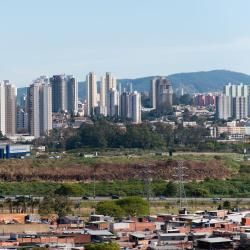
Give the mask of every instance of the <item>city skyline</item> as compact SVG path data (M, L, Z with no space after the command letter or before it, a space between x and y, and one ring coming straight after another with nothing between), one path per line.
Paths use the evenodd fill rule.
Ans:
M15 0L1 3L2 14L0 18L1 24L1 33L4 38L0 40L1 56L0 79L9 79L18 87L27 86L39 75L47 75L60 74L64 72L74 74L78 80L83 80L87 72L95 71L98 76L104 72L111 71L120 78L134 78L142 76L159 75L165 76L174 73L218 69L226 69L250 73L250 64L248 59L250 54L249 37L250 28L246 25L250 20L248 13L250 2L243 0L237 2L224 0L219 1L165 1L161 0L155 1L127 1L120 4L113 0L109 0L104 3L97 1L80 1L76 0L72 3L68 1L38 1L34 2L29 0L19 1Z

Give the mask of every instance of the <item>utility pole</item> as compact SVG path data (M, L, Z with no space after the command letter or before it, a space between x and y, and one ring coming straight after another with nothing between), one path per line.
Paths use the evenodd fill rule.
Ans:
M187 200L184 185L184 178L186 175L184 174L184 170L186 169L183 165L183 161L179 160L178 162L177 160L177 167L175 167L176 173L174 176L174 177L178 178L178 182L179 200L179 206L180 210L187 207Z

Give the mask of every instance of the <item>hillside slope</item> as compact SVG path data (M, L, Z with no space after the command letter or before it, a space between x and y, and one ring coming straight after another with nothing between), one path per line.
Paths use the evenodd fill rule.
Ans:
M224 70L213 70L211 71L207 71L184 73L180 73L169 75L168 77L171 81L175 90L179 88L183 88L186 92L190 93L197 92L212 92L222 90L222 86L230 82L235 83L241 83L250 84L250 75L242 73L232 71ZM132 82L134 90L140 91L141 92L145 91L149 91L150 87L150 81L156 76L150 76L146 77L131 79L118 79L118 84L121 83L123 89L127 83ZM79 93L79 97L81 100L86 98L86 83L83 81L79 83L79 87L78 89ZM17 94L18 92L18 98L26 92L26 88L19 88Z

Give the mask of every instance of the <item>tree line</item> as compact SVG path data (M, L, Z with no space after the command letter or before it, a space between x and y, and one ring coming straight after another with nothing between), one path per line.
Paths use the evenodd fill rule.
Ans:
M82 147L97 148L129 148L152 149L160 149L186 147L190 150L205 150L207 146L206 142L208 141L209 131L201 126L197 127L189 127L185 128L179 125L176 129L167 124L159 123L155 123L129 124L121 125L102 119L95 119L92 124L84 124L78 129L73 129L71 128L60 130L53 129L48 136L42 139L40 138L38 143L46 145L50 150L64 149L68 150L75 149Z

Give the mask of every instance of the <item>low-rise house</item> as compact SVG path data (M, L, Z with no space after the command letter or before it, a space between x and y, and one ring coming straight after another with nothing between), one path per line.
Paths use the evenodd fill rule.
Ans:
M225 250L223 249L231 250L231 249L233 250L233 244L232 240L221 237L217 237L213 238L209 238L201 239L197 240L197 245L196 250L203 250L212 249Z

